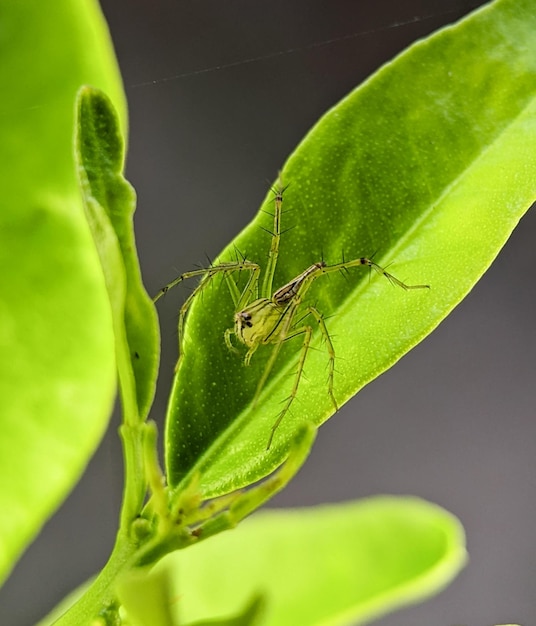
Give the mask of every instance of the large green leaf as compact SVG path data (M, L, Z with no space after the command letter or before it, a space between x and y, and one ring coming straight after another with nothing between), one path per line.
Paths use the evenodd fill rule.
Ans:
M375 260L407 283L428 283L432 289L407 292L362 269L318 279L309 292L310 299L325 316L336 354L335 395L340 405L391 365L432 330L462 300L491 263L536 195L536 8L531 0L498 0L468 18L416 44L387 65L324 116L287 161L281 177L289 186L284 195L283 236L274 287L279 287L322 258L329 264L376 253ZM233 309L224 284L204 289L191 308L185 335L183 358L174 382L167 418L167 467L174 486L190 471L201 471L204 493L213 495L236 489L267 474L284 460L292 433L303 420L319 425L334 412L327 391L327 355L319 333L306 363L305 374L291 412L277 430L271 450L265 451L270 429L290 391L298 359L299 339L294 339L284 346L256 407L251 403L270 348L259 348L248 368L224 346L223 333L232 323ZM222 254L219 261L235 258L236 250L265 267L270 243L272 200L270 195L255 219Z
M6 575L19 553L75 483L106 428L115 392L115 358L110 308L98 259L87 225L76 180L73 152L74 104L76 92L82 83L93 83L109 93L119 110L125 127L126 112L121 83L105 24L95 0L58 0L45 10L40 0L3 3L0 73L3 88L0 109L0 187L2 191L0 205L0 344L3 357L0 366L0 579Z
M295 626L360 624L380 614L422 599L442 589L465 564L464 534L458 520L437 506L412 498L378 497L359 502L297 510L267 511L253 516L233 532L220 535L217 540L205 542L165 558L162 565L175 580L174 595L181 600L173 605L179 623L231 615L254 594L262 594L266 602L266 626Z

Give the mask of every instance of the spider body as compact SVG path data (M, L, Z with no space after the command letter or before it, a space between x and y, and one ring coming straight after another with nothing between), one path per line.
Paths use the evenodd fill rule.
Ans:
M277 290L271 298L258 298L244 309L237 312L234 318L235 324L234 328L227 331L228 335L233 334L250 349L262 344L274 343L281 340L280 334L284 326L284 322L287 312L291 311L301 303L301 295L305 286L319 270L327 266L323 261L313 265L291 281Z
M285 307L269 299L263 298L255 301L246 308L240 311L235 314L235 320L234 329L230 329L228 332L232 333L245 345L250 349L260 344L270 343L280 323Z
M267 448L270 447L277 428L289 410L297 395L313 333L311 322L315 322L321 332L328 356L328 394L335 409L338 408L334 393L335 351L322 314L313 306L305 306L304 299L313 282L322 275L337 272L344 272L354 267L367 266L385 277L393 284L405 290L429 288L427 285L409 285L401 281L372 260L364 257L329 265L322 261L315 263L273 293L272 288L279 250L281 231L281 217L284 188L280 185L274 192L274 223L270 250L259 298L260 265L243 259L235 262L228 262L182 274L162 289L154 299L155 302L174 286L188 278L203 277L202 281L186 300L179 313L179 362L183 352L182 339L185 318L193 299L215 275L222 275L226 281L235 307L234 325L225 331L224 338L226 346L233 352L239 352L232 342L232 335L248 349L243 362L248 366L254 353L260 346L273 345L272 351L256 389L252 402L254 408L272 371L284 342L299 337L302 341L292 388L270 432ZM231 278L232 273L249 271L249 278L242 292Z

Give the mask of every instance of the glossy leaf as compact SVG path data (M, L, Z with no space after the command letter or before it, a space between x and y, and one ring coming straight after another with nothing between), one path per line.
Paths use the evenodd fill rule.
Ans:
M120 78L106 28L96 2L92 0L57 0L53 10L44 10L40 1L31 0L4 4L2 11L2 53L0 57L0 76L3 87L0 108L0 186L2 190L0 220L0 344L3 357L0 366L0 578L6 576L15 559L76 482L100 440L108 422L115 393L115 359L110 309L99 262L86 222L78 188L73 155L74 100L81 83L96 84L109 93L121 113L123 124L126 117Z
M536 195L536 10L531 0L498 0L455 25L413 45L348 96L322 118L287 161L282 175L285 186L282 242L274 287L279 287L322 258L329 264L369 255L407 283L428 283L432 289L406 292L361 268L317 280L307 296L323 314L336 351L335 397L340 405L391 365L439 324L483 275ZM334 413L327 391L327 354L319 333L307 359L304 378L291 411L279 428L270 451L265 451L270 429L291 389L300 347L299 338L286 343L256 407L251 403L270 348L260 347L248 366L226 348L222 333L233 324L233 306L224 286L214 279L214 289L206 288L192 306L185 334L184 355L175 380L168 412L166 452L171 484L176 486L189 471L200 471L205 494L216 495L250 483L271 472L285 458L292 433L303 420L319 425ZM265 267L270 241L272 199L271 193L254 221L232 243L217 261L229 261L239 253Z
M244 603L254 594L262 593L266 602L265 626L307 626L360 624L403 605L421 600L443 588L465 564L464 534L460 524L454 517L438 507L414 498L377 497L359 502L293 510L267 511L255 515L234 531L220 535L217 540L205 542L165 558L161 566L172 572L175 594L181 600L173 606L176 616L187 623L233 613L237 604Z

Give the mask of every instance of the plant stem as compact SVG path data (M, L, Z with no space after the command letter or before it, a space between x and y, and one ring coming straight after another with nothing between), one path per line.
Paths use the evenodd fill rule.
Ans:
M125 420L120 429L123 450L125 483L123 493L123 499L120 516L120 532L128 532L133 521L138 517L142 510L147 492L147 483L144 458L144 439L147 426L144 422L132 425Z
M121 572L129 569L139 546L138 542L129 538L127 534L122 533L118 536L113 550L108 561L97 577L83 594L60 618L53 622L54 626L84 626L91 623L100 613L115 601L115 583Z
M116 601L115 584L121 573L128 570L135 564L141 541L132 531L132 525L142 510L146 493L146 485L143 450L143 441L147 427L145 423L132 424L125 422L120 429L123 448L125 472L125 483L119 529L113 550L108 561L97 577L83 594L54 624L58 626L79 626L88 624L104 610Z

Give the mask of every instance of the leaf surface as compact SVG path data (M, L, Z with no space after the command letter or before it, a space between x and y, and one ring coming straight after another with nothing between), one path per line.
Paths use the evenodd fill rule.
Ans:
M125 621L132 626L178 626L185 623L176 615L177 598L173 594L174 581L173 576L174 572L171 568L160 567L151 572L151 568L130 571L119 581L117 589L119 600L127 617ZM259 617L263 614L264 601L258 594L248 600L238 613L235 608L233 616L220 619L211 618L206 621L196 622L187 626L253 626L262 623Z
M134 396L136 414L143 420L147 415L154 396L159 354L159 335L155 308L143 286L136 250L133 227L133 217L136 201L135 191L123 176L124 162L124 142L113 105L105 93L90 87L85 87L80 91L78 99L79 125L77 135L77 157L87 216L96 246L99 253L113 312L116 330L117 351L121 354L120 379L123 389L123 399L128 393Z
M174 582L175 597L181 600L174 605L177 618L187 623L233 614L237 605L244 604L256 593L265 597L266 626L331 626L363 623L403 605L419 601L440 590L460 571L466 560L463 530L457 519L442 509L418 499L381 496L357 502L292 510L274 510L257 513L232 532L222 534L215 540L201 543L166 557L159 567L166 568Z
M132 221L136 200L134 189L123 176L124 160L124 143L113 106L106 94L91 87L85 87L80 91L77 102L78 122L76 152L87 217L100 258L111 304L114 321L120 380L124 405L129 406L126 419L133 418L142 419L146 417L153 399L157 375L159 351L158 325L154 306L143 286L136 251Z
M57 0L53 10L45 10L38 0L22 2L4 3L2 14L2 53L0 57L0 77L3 87L0 108L0 189L0 345L2 356L0 369L0 580L6 576L18 555L74 485L100 440L108 422L115 393L115 358L110 309L99 262L85 219L77 183L73 152L74 100L81 83L93 83L108 92L116 104L125 127L126 113L120 78L106 28L96 2L92 0Z
M492 262L536 196L536 10L531 0L497 0L458 23L414 44L329 111L310 132L285 164L282 176L285 185L281 249L273 288L280 287L319 259L331 264L374 254L374 260L407 284L429 284L431 289L406 292L379 276L359 268L316 280L306 297L324 316L336 352L334 390L339 406L423 339L465 297ZM290 438L300 422L322 423L335 412L327 392L327 352L317 331L293 407L277 431L271 449L266 451L270 430L293 384L300 348L299 337L285 343L256 406L251 404L271 348L263 346L254 354L249 367L227 349L222 335L233 323L233 305L225 287L216 280L193 302L185 331L183 355L168 408L166 452L171 485L177 485L189 471L200 471L205 495L217 495L254 482L277 467L287 455ZM235 259L238 252L265 268L270 244L272 197L270 193L257 216L221 255L217 262ZM243 273L236 278L242 287L247 277Z

